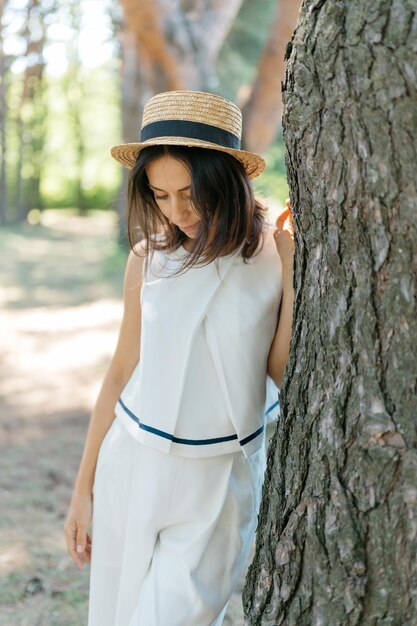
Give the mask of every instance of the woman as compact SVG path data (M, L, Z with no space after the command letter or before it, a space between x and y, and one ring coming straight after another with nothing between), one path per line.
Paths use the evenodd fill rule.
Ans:
M265 423L271 407L267 397L267 380L279 388L288 358L292 318L293 232L289 205L273 226L266 221L264 208L254 199L250 179L262 173L266 162L259 156L240 149L241 113L236 105L216 95L197 91L174 91L156 95L145 105L140 142L113 147L112 156L131 169L129 181L129 235L131 247L124 280L124 313L117 346L93 410L65 528L68 550L78 566L91 561L90 581L89 626L220 626L227 604L247 564L255 532L265 463ZM86 531L92 516L92 536ZM136 230L145 236L138 244Z

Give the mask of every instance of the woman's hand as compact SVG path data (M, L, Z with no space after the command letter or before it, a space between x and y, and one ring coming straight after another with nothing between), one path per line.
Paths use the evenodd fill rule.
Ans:
M71 501L70 507L64 528L67 546L67 550L79 568L83 568L84 564L82 561L91 562L91 551L92 543L91 536L87 533L87 529L92 516L92 494L81 495L75 491Z
M288 198L285 202L286 207L282 213L277 218L275 223L276 227L273 234L275 241L276 247L281 259L282 265L287 268L292 269L293 265L294 247L294 231L292 221L292 215L290 209L290 201Z

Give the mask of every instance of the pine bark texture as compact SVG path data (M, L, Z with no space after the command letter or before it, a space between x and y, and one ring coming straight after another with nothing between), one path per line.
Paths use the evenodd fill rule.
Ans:
M417 271L417 6L415 0L307 0L303 4L289 54L283 93L287 169L295 228L294 319L290 356L281 390L282 414L270 446L258 527L256 551L244 588L245 623L253 625L318 626L413 626L417 625L417 349L416 281Z

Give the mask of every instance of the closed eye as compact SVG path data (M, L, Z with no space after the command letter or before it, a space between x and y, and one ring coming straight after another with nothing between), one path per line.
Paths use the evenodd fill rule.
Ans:
M162 196L154 195L155 199L158 200L165 200L169 197L166 195ZM190 200L192 199L191 196L185 196L184 199L186 200Z

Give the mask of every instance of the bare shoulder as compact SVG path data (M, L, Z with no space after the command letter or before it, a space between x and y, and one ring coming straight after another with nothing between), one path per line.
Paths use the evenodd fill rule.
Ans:
M144 237L143 239L136 243L133 249L134 253L140 256L146 256L146 251L147 241Z
M125 289L140 288L142 281L142 274L143 266L146 256L146 240L144 239L134 245L133 249L130 250L127 261L125 275Z

